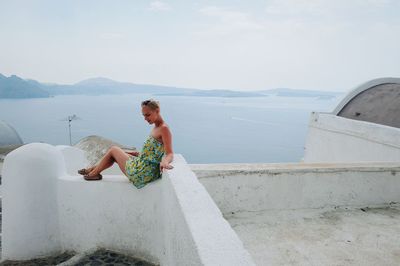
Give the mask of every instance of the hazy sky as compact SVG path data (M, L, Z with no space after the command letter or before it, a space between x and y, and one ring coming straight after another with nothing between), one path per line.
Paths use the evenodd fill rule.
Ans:
M400 0L336 0L190 1L100 0L65 1L45 0L0 0L0 73L8 76L12 74L41 81L69 84L85 79L100 76L122 81L208 89L225 89L244 90L267 89L278 87L321 90L347 90L370 79L387 76L400 77Z

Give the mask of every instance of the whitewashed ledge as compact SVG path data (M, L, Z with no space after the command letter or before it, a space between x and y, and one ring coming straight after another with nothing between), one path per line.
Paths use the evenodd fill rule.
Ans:
M106 248L144 259L150 262L163 265L254 265L253 260L243 246L241 241L225 219L203 186L199 182L181 155L176 154L173 164L175 168L163 174L162 179L149 184L138 191L123 175L111 175L105 174L103 180L87 182L74 173L86 164L82 150L64 146L57 147L41 143L33 143L21 147L8 154L3 164L3 209L2 260L21 260L47 256L64 251L74 251L80 253L96 248Z
M330 207L342 207L346 206L361 207L386 206L392 203L400 203L400 162L367 162L355 163L287 163L257 164L191 164L190 166L224 215L240 211L256 211L286 209L304 209Z
M400 265L399 249L400 215L400 162L369 162L367 163L302 163L280 164L207 164L190 166L216 203L249 252L257 265Z

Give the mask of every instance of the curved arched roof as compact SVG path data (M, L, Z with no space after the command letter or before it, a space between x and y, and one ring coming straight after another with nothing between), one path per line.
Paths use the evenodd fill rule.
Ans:
M14 128L5 122L4 121L0 121L0 148L1 146L18 145L22 145L23 143L22 139L21 138L18 134Z
M381 78L379 79L375 79L365 83L357 87L348 93L346 97L341 101L333 112L336 115L347 118L364 121L400 128L400 78Z

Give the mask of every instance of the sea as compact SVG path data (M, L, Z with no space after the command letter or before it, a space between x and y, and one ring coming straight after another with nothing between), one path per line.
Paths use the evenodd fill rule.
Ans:
M42 142L57 145L70 145L68 117L74 115L78 118L71 121L71 139L73 145L89 135L97 135L110 139L126 146L141 149L143 142L150 132L152 127L142 118L140 103L145 99L154 98L160 101L162 116L169 126L173 136L173 151L182 155L188 163L259 163L298 162L302 160L310 115L312 111L323 112L331 112L341 99L341 96L329 99L309 97L285 97L277 96L255 97L231 97L154 96L147 94L125 94L123 95L70 95L30 99L0 99L0 119L14 127L25 143Z

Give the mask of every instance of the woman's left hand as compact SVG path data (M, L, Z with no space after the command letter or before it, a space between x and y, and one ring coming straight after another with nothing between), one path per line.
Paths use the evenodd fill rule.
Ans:
M163 162L161 162L160 165L160 170L162 173L164 169L171 170L169 169L173 169L173 166L167 163Z

